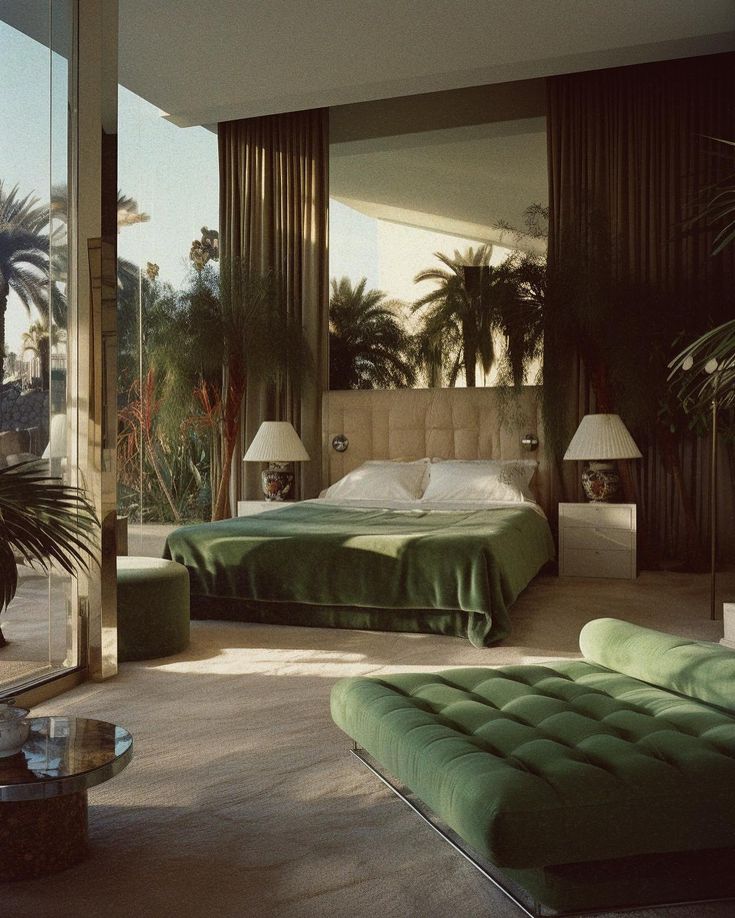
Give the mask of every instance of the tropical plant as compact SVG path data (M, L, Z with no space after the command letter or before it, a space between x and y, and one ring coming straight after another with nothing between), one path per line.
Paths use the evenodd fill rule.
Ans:
M203 363L200 354L187 348L181 351L170 335L187 334L186 342L194 342L192 330L201 317L199 313L191 315L209 281L216 297L217 281L208 268L204 280L196 281L191 271L188 285L178 292L169 284L158 280L156 272L145 271L133 288L118 291L118 469L119 505L130 517L160 521L211 518L212 508L203 507L203 494L211 495L211 457L217 457L216 441L218 416L207 398L208 386L202 379ZM222 369L212 372L212 382L217 390L221 390Z
M669 380L675 382L677 395L687 413L700 413L709 411L713 402L723 409L735 406L735 320L731 320L706 333L694 341L671 361Z
M22 344L23 350L32 352L39 358L42 386L44 390L49 388L50 378L50 356L51 348L56 346L64 340L65 332L54 325L49 326L48 315L32 323L28 330L22 334Z
M118 412L118 468L119 506L129 517L160 522L172 520L178 524L184 520L210 515L204 512L202 495L209 490L209 455L193 423L185 423L171 436L167 435L160 424L161 404L154 371L149 369L141 385L137 378L131 387L127 402Z
M24 563L49 571L54 564L73 576L79 569L86 570L96 542L96 535L99 525L94 508L81 489L67 485L49 474L48 463L42 459L16 464L0 469L0 613L4 610L15 596L18 580L17 570L18 556ZM0 646L5 642L0 630Z
M463 254L455 250L453 257L438 252L434 255L445 267L432 267L421 272L414 278L415 282L432 281L436 284L435 288L414 302L411 311L421 313L421 326L418 332L418 352L428 366L429 375L436 376L436 367L431 365L432 360L440 360L445 365L449 362L463 367L467 387L475 386L478 361L485 374L489 372L495 360L493 330L498 326L500 289L507 281L506 272L490 265L492 246L484 244L475 250L471 247ZM456 377L456 370L450 370L451 385Z
M706 411L714 399L723 408L735 405L735 320L731 320L705 333L694 341L671 361L669 379L677 388L677 395L688 413ZM703 222L717 233L712 243L712 256L718 255L735 242L735 141L718 138L708 138L727 148L723 153L730 170L720 182L703 190L709 197L700 213L694 218L694 222Z
M716 255L735 242L735 141L721 138L709 137L709 139L725 148L720 150L721 157L726 163L727 172L720 181L702 190L707 199L700 211L693 219L694 224L704 222L708 227L716 232L712 245L712 254Z
M329 384L331 389L366 389L411 387L415 380L415 370L410 356L411 338L402 325L398 313L400 305L396 300L387 301L385 293L379 290L366 290L367 280L364 276L355 287L347 276L338 280L334 277L331 282L331 294L329 308Z
M41 205L38 199L30 194L20 198L18 185L6 192L0 179L0 356L5 353L5 316L10 290L14 291L30 315L33 306L43 322L62 328L66 326L66 301L64 289L68 278L68 253L66 244L66 225L68 221L68 201L66 188L60 187L53 189L49 206ZM139 212L137 203L130 197L118 192L118 227L148 221L149 215ZM118 259L118 285L121 292L136 287L138 282L138 269L123 259ZM49 284L50 270L55 283Z
M135 482L139 472L139 462L141 457L149 464L176 523L181 522L181 516L172 496L169 484L163 474L158 455L162 445L156 430L156 422L160 409L160 400L156 397L154 372L149 369L142 385L137 379L132 386L133 393L128 402L118 413L118 422L120 429L118 455L122 464L118 474L119 479L124 482L129 479ZM132 477L129 470L133 466Z
M531 382L540 383L541 365L543 354L544 311L547 281L547 267L545 257L526 253L514 253L497 269L504 277L503 283L499 285L496 328L505 338L505 350L501 362L499 376L501 382L521 386L525 383L530 370L535 364L539 375Z
M298 386L309 364L309 353L301 326L286 310L280 300L279 285L272 275L253 273L241 259L231 259L222 265L218 308L215 318L215 343L221 347L221 362L225 375L221 404L222 432L222 467L215 506L214 519L219 520L229 515L229 487L233 456L238 443L241 419L241 406L251 379L284 391L287 384Z
M35 307L41 316L48 316L49 291L48 278L49 256L49 236L41 231L48 225L49 209L40 205L38 199L31 195L20 197L17 184L7 193L0 179L0 359L4 368L5 338L5 317L8 299L11 290L15 293L30 315L31 307Z
M150 217L147 213L140 211L137 201L132 197L118 190L117 195L117 226L119 230L125 226L135 225L140 223L149 221Z
M517 247L498 269L505 275L504 282L498 285L498 318L497 327L505 339L505 351L501 360L499 382L521 386L527 381L532 368L536 368L537 376L529 381L541 384L541 366L543 357L544 317L548 280L547 257L525 244L530 240L546 240L548 233L548 207L535 203L527 207L523 214L524 230L520 231L507 227L516 239Z
M455 323L447 327L442 315L425 315L420 327L413 337L412 342L413 361L425 379L426 385L431 388L455 386L462 367L462 351L461 330Z
M163 428L178 429L197 413L203 426L217 424L212 434L219 442L220 465L214 485L213 519L224 519L228 514L228 493L234 453L239 439L241 406L251 379L284 392L286 384L297 385L309 368L310 360L302 329L296 320L287 314L280 301L278 281L271 275L252 272L240 258L223 261L221 275L210 264L193 273L188 287L170 300L160 300L149 316L151 327L146 343L148 359L161 373L161 414L159 420Z
M201 228L201 239L196 239L192 242L189 255L189 259L197 271L201 271L210 260L219 261L219 234L217 230L210 230L205 226Z

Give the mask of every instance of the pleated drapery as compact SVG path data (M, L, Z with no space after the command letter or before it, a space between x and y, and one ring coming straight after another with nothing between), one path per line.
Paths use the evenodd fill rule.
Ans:
M608 394L613 404L597 404L594 393L605 389L571 349L565 330L564 271L581 256L594 264L596 245L606 239L605 268L614 283L649 291L663 320L683 331L697 327L690 310L699 310L703 331L735 316L735 245L716 257L711 255L713 233L692 230L688 225L705 188L723 174L714 144L707 137L735 139L735 54L704 57L548 78L549 234L549 274L558 291L550 296L546 311L544 375L545 397L565 400L569 410L558 432L558 449L563 449L585 412L618 410L614 386ZM631 464L632 494L639 507L649 561L686 556L684 515L694 518L700 542L704 544L708 525L708 437L682 436L668 442L664 423L639 433L644 459ZM672 347L675 340L657 340L655 316L634 315L635 324L610 325L605 333L618 336L620 348L643 328L651 330L651 347ZM733 450L722 445L719 491L721 505L733 509ZM578 470L574 463L557 463L557 499L578 499ZM725 556L735 555L733 513L720 512L720 544ZM677 474L691 500L688 511L681 497Z
M231 500L260 498L260 465L240 461L263 420L289 420L298 432L312 461L299 463L296 469L299 486L298 497L315 497L321 487L321 397L327 378L328 304L328 110L320 109L219 123L218 128L220 180L220 247L224 266L230 258L240 258L252 272L271 272L279 281L285 310L302 325L313 358L314 374L297 388L290 383L280 395L266 389L259 380L249 378L241 419L241 445L235 458L231 486Z

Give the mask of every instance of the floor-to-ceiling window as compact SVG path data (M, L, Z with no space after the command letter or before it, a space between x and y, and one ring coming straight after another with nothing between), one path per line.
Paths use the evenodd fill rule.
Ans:
M69 309L70 215L69 177L71 172L70 92L74 86L72 43L74 10L72 0L29 0L0 7L0 81L3 103L0 109L0 303L2 330L2 387L0 391L0 468L6 468L25 460L46 459L45 469L67 483L77 484L69 448L74 431L67 411L76 404L75 383L69 376L70 356L76 343L75 312ZM40 678L75 667L80 660L79 631L73 609L70 577L55 569L50 575L17 559L18 591L0 617L5 646L0 647L0 693L17 690Z
M118 454L118 514L128 520L128 553L160 555L166 533L181 523L212 518L211 466L217 406L208 404L205 392L196 391L191 378L191 355L183 352L172 330L197 312L208 292L216 294L218 279L218 166L216 133L201 127L182 129L169 122L157 107L121 86L119 91L118 214L118 403L119 425Z

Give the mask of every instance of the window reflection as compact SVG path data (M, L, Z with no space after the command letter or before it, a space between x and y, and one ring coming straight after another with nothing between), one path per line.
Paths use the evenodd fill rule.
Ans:
M492 86L463 91L422 96L414 107L406 99L341 107L333 114L330 153L330 389L353 389L490 385L539 381L546 239L545 214L547 199L546 129L543 96L529 83L518 84L517 116L493 119ZM405 133L388 132L398 104L405 113Z

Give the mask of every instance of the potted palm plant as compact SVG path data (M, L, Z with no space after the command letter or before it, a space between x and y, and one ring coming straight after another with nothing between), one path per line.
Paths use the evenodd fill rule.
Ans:
M735 406L735 320L731 320L707 332L691 343L671 361L669 381L687 414L706 414L707 410L711 411L710 512L710 616L713 621L716 617L717 510L717 427L719 410ZM701 213L694 218L694 222L703 222L716 231L711 254L716 256L735 242L735 171L728 174L723 181L704 191L711 195ZM725 155L731 158L735 151L735 142L718 138L709 138L725 147Z
M0 614L16 595L18 580L17 566L19 561L47 572L54 566L73 576L79 569L86 570L93 552L99 523L93 506L80 488L68 485L49 474L48 464L44 459L19 463L0 469ZM0 628L0 647L6 643Z

